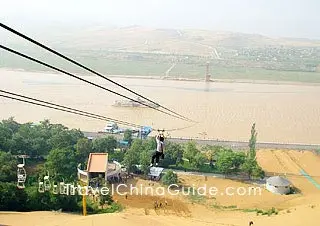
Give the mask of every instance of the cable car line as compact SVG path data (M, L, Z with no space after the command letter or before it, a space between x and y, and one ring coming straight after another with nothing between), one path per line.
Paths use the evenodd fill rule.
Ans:
M51 106L43 104L30 101L19 98L14 97L1 94L0 93L0 97L2 97L19 101L27 103L44 107L70 113L83 116L100 120L105 121L113 121L123 125L133 126L137 127L141 127L140 125L136 125L131 123L127 123L123 121L121 121L114 119L108 118L101 116L94 116L93 114L83 113L79 113L78 110L74 109L75 110L68 110L61 108ZM53 105L55 104L50 104ZM61 107L63 107L62 105Z
M192 121L193 120L183 118L179 116L173 115L169 113L162 110L158 109L154 107L141 102L133 99L124 95L111 90L106 88L102 86L84 79L80 77L63 70L53 66L41 61L29 56L12 49L2 45L0 45L0 49L1 48L14 54L19 55L19 56L35 62L42 65L62 73L70 76L77 79L97 87L105 90L112 93L120 96L148 107L168 115L182 120L188 121Z
M49 102L34 98L30 97L15 93L9 92L4 90L0 90L1 94L2 93L8 94L20 97L31 100L40 102L46 104L52 105L57 107L64 108L70 110L75 111L86 114L91 115L98 117L99 117L112 121L116 122L120 124L125 125L136 127L141 127L141 125L139 125L128 122L107 117L92 113L76 109L53 103Z
M165 107L147 98L128 88L112 80L93 70L85 66L58 52L35 40L21 33L6 25L0 22L0 26L5 29L31 42L36 45L41 47L54 54L59 56L64 59L88 71L122 88L156 105L174 114L187 121L192 121L192 120Z

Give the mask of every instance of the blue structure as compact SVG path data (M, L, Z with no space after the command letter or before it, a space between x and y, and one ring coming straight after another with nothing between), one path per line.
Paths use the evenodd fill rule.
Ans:
M143 126L145 127L142 127L139 133L139 137L144 138L144 139L152 132L152 128L148 126Z
M120 140L119 143L120 147L128 147L129 146L129 142L128 141Z

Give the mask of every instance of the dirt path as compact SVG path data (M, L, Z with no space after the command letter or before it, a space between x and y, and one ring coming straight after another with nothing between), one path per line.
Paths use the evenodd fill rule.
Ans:
M165 77L163 78L168 78L170 74L170 73L172 70L176 65L176 63L173 63L169 69L165 72Z

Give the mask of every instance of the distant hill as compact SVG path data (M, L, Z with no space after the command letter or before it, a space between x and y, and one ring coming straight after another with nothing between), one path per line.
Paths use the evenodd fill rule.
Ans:
M73 28L67 29L64 27L49 27L35 28L26 33L35 38L51 45L57 48L68 48L78 50L102 50L134 52L163 53L189 55L206 55L214 48L238 49L243 48L287 47L320 47L320 40L313 40L297 38L273 38L256 34L249 34L229 32L191 29L178 30L174 29L156 29L138 26L132 26L119 28L107 27L100 27ZM0 33L1 38L6 42L21 42L21 39L5 36L9 33Z
M85 49L100 49L117 50L134 51L138 52L142 51L187 54L200 54L208 51L208 48L230 48L228 49L249 48L280 47L280 46L291 47L320 47L320 40L314 40L294 38L273 38L255 34L249 34L203 30L188 29L184 30L166 29L154 29L137 26L132 26L121 28L104 28L100 27L80 30L67 33L56 34L48 40L69 47Z

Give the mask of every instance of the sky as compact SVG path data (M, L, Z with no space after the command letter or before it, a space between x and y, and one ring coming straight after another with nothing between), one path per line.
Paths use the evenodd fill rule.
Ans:
M207 0L0 0L0 21L17 29L38 29L42 26L71 27L75 28L95 25L104 26L113 26L120 27L136 25L153 28L169 28L178 29L191 28L259 34L274 37L288 37L320 39L320 0Z

